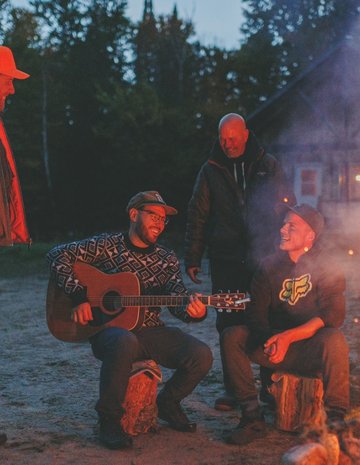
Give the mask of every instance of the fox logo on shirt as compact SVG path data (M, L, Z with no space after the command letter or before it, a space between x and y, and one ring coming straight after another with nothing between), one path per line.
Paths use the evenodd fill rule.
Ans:
M283 282L282 288L279 294L279 299L286 302L291 305L295 305L301 297L305 297L310 291L312 289L311 276L310 274L305 274L298 278L286 279Z

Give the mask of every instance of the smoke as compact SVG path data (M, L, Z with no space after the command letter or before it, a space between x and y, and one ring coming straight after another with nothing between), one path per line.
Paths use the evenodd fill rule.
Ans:
M308 203L318 208L324 214L326 221L326 245L336 256L339 264L348 269L353 267L355 263L360 264L360 64L360 24L356 23L349 30L345 37L318 57L296 78L253 115L250 122L256 133L270 152L279 158L293 184L298 203Z

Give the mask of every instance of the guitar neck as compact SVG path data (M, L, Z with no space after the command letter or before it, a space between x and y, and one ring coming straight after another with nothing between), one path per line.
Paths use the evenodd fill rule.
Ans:
M173 296L163 295L152 295L150 296L143 295L139 296L120 296L120 306L125 307L158 307L165 306L170 307L187 306L190 302L190 296L184 295ZM211 305L211 296L203 296L199 297L199 300L206 305Z
M116 301L117 307L160 307L164 306L171 307L187 306L190 302L190 296L186 295L169 296L167 295L153 295L149 296L145 295L137 295L133 296L119 296ZM241 309L245 309L244 304L250 301L250 298L244 294L217 294L219 295L202 296L198 296L198 299L207 306L212 306L216 308Z

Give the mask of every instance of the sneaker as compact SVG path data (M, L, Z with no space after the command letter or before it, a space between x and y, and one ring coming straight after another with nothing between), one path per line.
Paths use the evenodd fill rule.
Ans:
M124 431L120 423L120 419L115 419L115 418L100 416L100 433L99 438L101 443L110 449L122 449L131 448L133 444L132 438Z
M161 419L167 422L171 428L181 432L191 432L191 433L196 431L196 423L190 421L181 407L179 402L173 400L165 397L164 395L160 393L157 398L158 416Z
M267 434L267 427L266 423L262 420L258 419L252 419L242 418L238 426L229 436L225 437L225 441L229 444L242 445L246 445L256 439L265 437Z
M219 411L230 411L234 410L237 406L237 401L233 396L226 394L225 395L220 397L215 400L214 408Z

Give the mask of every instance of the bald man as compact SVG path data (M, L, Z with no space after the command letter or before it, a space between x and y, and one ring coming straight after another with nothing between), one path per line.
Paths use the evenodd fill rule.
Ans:
M200 284L201 261L206 248L208 252L213 293L224 290L248 292L253 273L260 260L265 256L273 252L278 235L279 221L274 211L275 204L286 201L291 205L295 204L295 198L278 161L264 150L246 125L244 118L238 114L230 113L220 119L218 131L218 140L213 149L209 159L204 163L198 174L188 208L188 215L185 240L185 262L186 272L194 283ZM219 335L229 326L244 324L244 312L218 312L216 324ZM225 391L225 395L215 401L215 408L219 410L230 410L236 407L236 401L228 382L229 376L223 368Z

